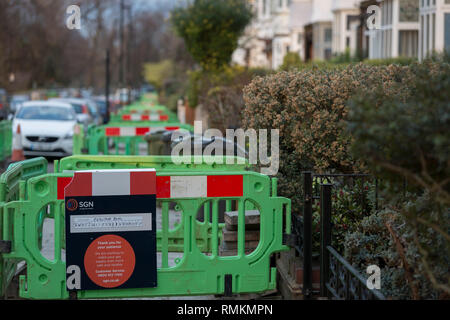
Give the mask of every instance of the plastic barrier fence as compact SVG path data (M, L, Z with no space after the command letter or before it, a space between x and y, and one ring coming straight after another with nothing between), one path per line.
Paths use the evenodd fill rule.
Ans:
M236 171L202 170L200 164L195 170L177 171L171 166L156 169L157 202L160 208L161 224L158 228L158 248L160 252L160 261L157 271L158 286L154 288L90 290L77 291L77 298L153 297L157 296L222 294L227 291L235 294L265 291L276 287L276 269L269 266L272 253L289 249L283 242L283 233L290 233L290 200L276 196L276 181L258 173L235 169ZM19 295L24 298L45 299L69 299L69 293L66 289L66 270L64 250L65 230L64 188L72 179L74 173L67 170L83 163L91 169L103 163L107 167L123 166L125 160L115 162L112 157L108 163L103 159L73 157L69 160L64 159L58 163L56 170L63 173L45 174L29 178L23 186L19 200L0 203L2 215L2 242L10 242L10 251L1 255L2 266L18 261L26 261L26 274L19 277ZM220 242L219 210L220 201L232 201L237 205L238 219L236 256L221 256L219 248ZM248 202L260 213L260 239L257 248L251 253L245 252L245 213ZM39 247L39 217L44 210L46 214L45 218L53 220L52 228L54 253L52 257L44 257ZM171 228L169 222L175 211L180 213L183 238L182 247L182 257L170 259L171 252L170 245L171 233L177 226ZM209 211L202 223L210 224L211 247L202 251L197 235L199 228L197 216L206 206ZM5 288L8 281L3 268L1 277ZM162 166L165 162L152 157L156 161L150 161ZM170 209L173 204L176 210Z
M117 123L144 122L179 122L176 114L167 110L154 110L145 108L141 109L126 107L116 114L111 116L110 123Z
M169 116L165 114L155 113L144 114L130 113L131 114L114 115L111 117L111 121L109 122L150 122L148 121L155 122L165 122L169 121Z
M168 123L154 122L141 122L137 123L128 123L112 124L96 127L89 128L87 138L83 138L74 133L74 154L78 154L83 148L88 149L84 153L92 155L140 155L140 144L145 144L145 148L148 145L144 139L145 135L149 133L168 130L173 131L180 129L193 130L192 126L184 124L167 122ZM145 154L148 153L146 148Z
M174 164L169 156L147 156L143 157L131 156L74 156L65 158L60 161L55 160L55 172L65 172L79 170L129 169L152 168L159 170L199 172L210 171L231 171L250 170L247 160L234 157L222 157L222 163L216 163L213 157L206 157L200 158L193 155L189 164ZM206 251L211 249L211 236L209 232L211 227L210 223L197 222L198 225L196 234L197 242L201 251ZM181 221L176 229L170 231L169 244L169 249L174 252L183 252L183 240L184 236L183 231L184 227ZM232 200L225 200L222 206L229 212L233 206ZM205 213L210 209L207 204L203 209ZM253 209L254 207L247 203L246 209ZM161 239L161 234L157 232L157 238ZM223 227L223 224L219 224L220 231ZM226 164L227 162L233 164Z
M27 191L25 182L29 179L36 176L42 175L47 173L47 162L45 158L36 158L25 161L11 164L6 172L0 176L0 241L8 239L14 231L14 212L5 209L5 205L13 201L26 200ZM14 276L17 268L17 260L5 260L0 254L0 297L4 294L7 285ZM40 210L37 214L36 221L36 233L38 247L41 248L42 234L42 230L45 212L44 210ZM5 249L5 243L2 243L1 249Z
M4 161L11 156L12 148L12 123L9 121L0 121L0 162Z
M157 105L141 104L135 104L127 106L126 106L121 109L118 113L119 116L126 115L147 115L156 114L169 116L169 121L176 121L177 119L177 115L173 112L169 110L164 106Z

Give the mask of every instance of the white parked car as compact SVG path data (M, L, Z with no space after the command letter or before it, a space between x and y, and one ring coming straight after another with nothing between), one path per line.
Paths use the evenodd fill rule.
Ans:
M20 125L22 138L22 144L25 156L47 156L64 157L72 154L74 128L77 123L77 117L75 112L70 104L62 102L50 101L33 101L23 103L19 110L17 111L13 120L13 134L15 135L17 131L17 126Z

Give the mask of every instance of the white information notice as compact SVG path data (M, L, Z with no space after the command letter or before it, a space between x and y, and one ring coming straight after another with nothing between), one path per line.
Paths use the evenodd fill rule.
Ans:
M70 233L104 232L138 231L151 231L152 229L151 213L138 213L134 214L106 214L84 215L74 215L70 216Z

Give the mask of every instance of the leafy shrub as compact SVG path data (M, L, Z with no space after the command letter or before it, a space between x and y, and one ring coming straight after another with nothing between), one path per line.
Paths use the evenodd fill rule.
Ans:
M202 68L206 70L212 70L221 68L229 63L232 55L238 45L238 40L245 28L250 23L252 16L252 12L246 1L242 0L195 0L186 7L178 7L173 10L171 16L171 22L179 36L184 39L187 48L191 55Z
M345 52L338 54L333 57L330 62L333 63L339 64L344 63L349 63L360 62L360 59L356 56L352 56L349 48L348 47L345 51Z
M417 58L405 57L399 57L395 58L375 59L368 59L364 60L364 63L371 65L376 65L380 66L394 64L405 66L411 65L417 62Z
M242 91L245 86L250 83L254 76L267 74L269 71L262 69L248 69L238 66L228 67L223 68L222 72L206 72L201 70L191 72L189 81L188 98L191 106L202 104L208 113L209 123L209 127L224 131L229 128L240 128L242 125L242 111L244 108L244 103L242 95Z
M376 59L367 59L363 61L357 57L352 57L347 51L334 57L330 60L316 60L305 62L298 62L289 54L285 56L286 62L279 69L283 71L302 70L342 70L347 68L352 65L356 65L361 62L367 65L376 66L388 66L393 64L399 66L409 66L417 62L417 58L400 57L396 58Z
M442 184L450 175L448 156L450 152L450 135L448 129L450 125L450 64L428 61L422 64L416 64L411 67L412 74L409 87L398 83L392 83L392 90L385 92L385 88L379 86L371 90L363 91L349 102L350 110L348 128L355 141L352 147L353 153L357 156L364 157L372 170L384 178L390 180L396 180L403 175L411 185L416 185L422 189L432 190L434 184L441 186L436 191L449 191L450 185L449 181Z
M280 66L280 70L286 71L290 71L291 69L300 68L302 64L301 58L300 57L298 53L294 52L289 52L284 56L283 60L283 64Z
M364 275L368 265L378 265L381 270L381 291L388 297L396 299L429 299L450 298L450 295L446 295L444 290L435 287L429 277L429 271L433 274L437 283L444 283L449 280L448 268L450 261L449 248L444 236L432 228L428 228L419 233L413 224L405 218L404 211L414 211L422 213L436 212L436 206L427 195L419 198L411 197L411 199L364 218L355 231L345 236L345 258ZM429 247L428 263L424 265L420 247ZM445 211L446 221L442 227L448 231L450 227L450 210Z
M396 65L384 66L371 66L362 64L350 65L342 69L322 70L305 70L290 72L282 72L264 77L256 77L244 90L245 109L243 115L243 124L245 128L264 129L280 129L280 168L278 173L280 194L289 198L293 201L293 213L301 213L302 170L312 170L319 172L333 171L340 172L357 172L363 169L363 164L350 154L351 136L346 132L344 122L348 116L347 100L363 88L369 90L375 86L382 86L386 91L395 90L393 84L407 79L408 68Z
M450 240L450 170L449 166L450 142L450 67L448 56L411 65L409 86L394 82L389 92L379 85L371 90L364 90L350 100L349 104L350 108L348 130L355 140L352 149L354 156L364 158L370 170L387 182L384 195L389 203L389 212L407 225L407 231L399 233L399 241L407 248L411 248L415 255L408 264L414 265L409 277L419 278L422 280L414 286L412 280L407 279L411 292L407 293L414 298L437 296L437 292L450 298L450 276L449 272ZM358 253L353 252L352 256L376 255L386 261L388 252L380 252L376 245L372 245ZM380 226L379 237L373 236L372 243L387 243L386 227ZM405 203L398 191L405 180L407 188L410 193L409 200ZM393 259L388 268L400 268L404 261L399 259ZM362 245L348 242L349 249L358 251ZM400 283L391 289L401 290ZM422 293L421 288L426 289L428 293Z
M332 197L332 214L331 218L332 236L332 245L341 255L344 251L345 238L348 233L356 231L362 220L369 215L375 208L375 183L358 179L351 184L347 183L341 179L332 178L328 178L326 182L333 184ZM312 208L312 228L313 232L312 237L312 244L313 256L318 256L320 251L320 224L321 220L320 207L320 200L314 198ZM320 190L320 183L326 183L322 181L319 183L315 177L314 184L316 189Z

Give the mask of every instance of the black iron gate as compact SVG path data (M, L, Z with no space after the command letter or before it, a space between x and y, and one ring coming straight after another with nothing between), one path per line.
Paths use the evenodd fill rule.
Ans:
M320 228L320 296L332 299L386 299L380 291L368 289L365 278L333 248L331 241L332 237L332 225L331 221L332 209L332 194L334 185L330 184L331 180L342 179L353 180L358 179L363 180L373 178L365 174L331 174L321 175L310 172L303 172L304 181L304 187L303 216L293 215L292 227L295 240L293 245L297 252L303 259L303 294L305 299L311 299L313 295L312 272L312 244L313 232L312 228L313 200L320 200L320 209L321 213ZM378 210L378 180L375 179L375 209ZM361 197L362 204L361 208L365 208L364 202L365 196ZM312 179L316 179L315 185Z

